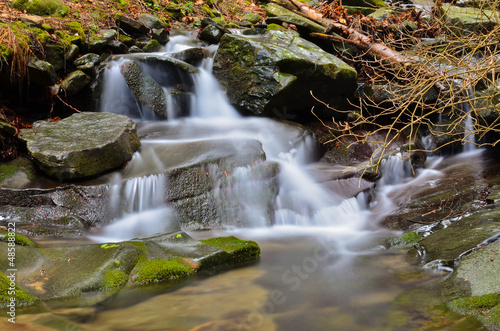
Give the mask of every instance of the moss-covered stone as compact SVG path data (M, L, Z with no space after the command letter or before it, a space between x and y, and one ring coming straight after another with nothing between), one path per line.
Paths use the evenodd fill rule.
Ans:
M150 53L159 51L161 48L161 44L155 39L153 39L149 41L142 49L143 52Z
M138 268L137 277L134 281L143 284L156 283L188 276L194 273L194 269L186 262L181 257L165 260L160 259L148 261L141 264Z
M387 239L387 243L388 242L390 246L407 246L412 245L417 242L423 237L420 235L415 231L411 231L411 232L406 233L399 237Z
M60 11L66 11L67 9L63 2L59 0L14 0L12 3L13 7L31 14L45 16L56 14Z
M13 237L14 237L14 241L16 245L20 245L24 246L35 247L38 245L32 241L28 238L24 236L17 233L15 233ZM9 232L7 231L0 230L0 241L5 242L11 242L8 240L9 236Z
M68 96L71 96L76 94L89 84L90 80L90 77L82 71L76 70L68 75L61 83L59 87L63 88Z
M15 280L16 276L9 279L6 274L0 273L0 309L8 308L8 305L12 306L11 302L15 302L15 307L32 305L38 301L38 298L30 294L21 288L17 285ZM11 299L14 298L14 301Z
M332 55L323 51L316 45L297 36L297 32L285 32L278 30L270 30L263 36L246 36L227 34L223 35L214 63L213 72L219 82L226 91L230 102L240 108L258 115L279 116L286 119L286 116L301 114L306 108L309 113L310 107L315 102L308 91L312 90L317 98L331 101L333 97L353 93L357 85L357 75L355 70L339 59Z
M485 325L488 329L497 330L500 325L500 293L495 293L477 297L459 298L447 304L448 307L453 311L462 315L470 315L474 316Z
M115 270L111 270L107 271L103 274L103 278L104 282L103 287L106 290L120 288L127 284L127 283L129 279L129 275L120 270L116 269Z
M44 300L76 296L88 292L109 290L124 286L126 282L125 275L129 274L142 254L142 251L131 245L124 243L110 245L106 250L100 244L64 247L38 248L22 246L16 246L16 264L18 280L18 285L28 292ZM7 244L0 241L0 251L4 257L0 257L0 267L8 269L9 261L7 257Z
M219 237L201 240L201 242L211 245L215 246L222 249L227 253L231 254L231 260L238 263L249 261L257 259L260 255L260 248L256 242L248 240L242 240L237 238L233 236L229 236L225 237Z

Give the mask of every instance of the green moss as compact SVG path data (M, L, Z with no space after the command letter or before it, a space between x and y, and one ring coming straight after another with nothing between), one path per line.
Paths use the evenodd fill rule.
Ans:
M3 164L1 165L0 166L0 182L14 175L18 169L17 167L11 164Z
M226 237L219 237L202 240L200 241L209 245L215 246L222 249L228 253L232 255L232 260L235 262L242 262L257 259L260 255L260 248L256 242L247 240L242 240L232 236Z
M6 308L11 301L11 297L15 297L16 307L21 306L26 306L34 304L39 299L34 296L30 294L16 285L14 289L10 287L11 282L9 278L4 274L0 272L0 308Z
M17 9L25 11L30 14L45 16L56 14L61 12L59 11L64 11L66 6L64 6L63 2L59 0L15 0L12 2L12 6Z
M118 270L113 270L109 271L106 271L103 276L104 282L104 289L111 289L118 288L123 286L128 282L129 276L130 275L128 275L122 271Z
M128 1L126 0L114 0L115 3L117 3L117 8L121 10L123 10L127 9L130 5Z
M179 278L184 277L190 275L194 273L194 269L186 262L181 258L176 258L168 260L153 260L142 263L139 267L136 282L144 284L155 283Z
M146 252L149 248L144 242L138 241L129 241L125 243L127 243L136 247L140 249L144 252Z
M406 246L411 245L419 241L422 237L414 231L403 234L403 235L399 237L386 239L388 240L387 241L390 245L391 246Z
M106 244L102 244L100 247L104 249L115 248L120 246L120 244L112 244L104 243Z
M282 26L277 24L272 23L267 26L267 30L268 32L273 30L277 30L285 32L289 31L288 30Z
M475 317L489 328L490 326L496 329L500 324L500 293L495 293L477 297L469 297L457 299L449 303L448 306L451 310L462 315L471 315Z
M14 240L15 244L24 246L35 247L38 245L29 239L28 238L16 233L14 236L15 242ZM6 231L0 231L0 241L7 242L8 242L8 232Z

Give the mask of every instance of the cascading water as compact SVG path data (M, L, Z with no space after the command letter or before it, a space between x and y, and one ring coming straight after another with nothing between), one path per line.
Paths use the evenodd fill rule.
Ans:
M367 234L363 232L369 217L363 197L346 199L341 195L326 189L316 182L304 169L304 165L311 162L315 147L314 139L310 136L301 136L298 141L292 141L289 134L277 131L273 120L262 118L242 118L227 101L223 93L210 73L216 48L212 47L204 51L208 56L201 62L200 74L192 74L194 86L191 103L191 117L182 119L177 126L175 118L169 118L167 131L174 127L176 131L182 132L181 137L190 141L198 141L214 139L232 140L242 138L255 139L261 142L268 161L279 164L279 169L277 195L274 202L272 197L261 193L268 191L269 182L254 181L251 167L237 167L226 181L231 181L232 185L215 184L222 187L217 193L220 201L226 201L218 208L235 208L236 212L244 215L247 220L243 225L253 227L267 227L267 231L272 230L267 226L272 224L276 230L296 227L299 233L306 227L313 227L320 231L328 231L335 233L336 241L346 243ZM119 88L124 88L123 94L130 94L126 85L115 67L120 63L110 64L110 73L105 76L105 86L113 86L113 94ZM165 49L168 53L186 49L186 37L174 37ZM156 144L174 143L176 138L150 140ZM132 204L132 195L122 197L128 204ZM150 120L146 115L142 120ZM231 211L226 216L231 219ZM118 96L112 96L118 101ZM167 52L161 56L168 56ZM131 187L138 187L133 183ZM162 125L159 121L158 128ZM108 107L108 111L114 108Z
M477 149L475 138L475 131L473 123L473 119L471 113L472 108L470 103L473 97L473 91L470 87L467 91L467 96L466 100L462 104L462 110L465 114L464 127L464 152L471 152Z

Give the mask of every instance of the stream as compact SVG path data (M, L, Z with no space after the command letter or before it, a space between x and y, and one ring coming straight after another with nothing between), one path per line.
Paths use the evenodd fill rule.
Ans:
M317 183L313 174L328 170L328 166L316 164L316 148L313 137L306 136L292 142L288 133L274 120L262 118L242 118L229 104L210 73L211 61L203 61L201 73L195 80L196 91L189 115L158 122L151 114L139 114L137 120L143 146L141 154L136 155L129 166L131 180L124 181L119 177L113 178L117 194L111 201L116 208L123 200L128 209L110 208L113 222L90 235L84 242L102 242L121 241L168 231L165 220L172 218L172 210L158 194L164 190L161 176L149 175L167 165L157 160L154 149L186 142L221 139L238 143L238 139L256 139L261 142L267 160L280 164L279 191L274 208L273 221L267 219L259 198L260 187L249 179L249 169L242 167L235 172L239 183L229 194L221 194L221 199L235 199L250 220L251 226L240 228L230 225L209 231L185 231L195 239L232 235L257 242L261 248L261 257L257 262L220 272L206 272L170 283L125 289L98 305L76 325L83 330L422 330L475 330L478 326L471 320L449 314L438 298L433 296L432 287L449 273L444 269L425 269L407 264L406 249L388 248L383 245L383 238L401 234L378 227L377 222L393 210L396 197L422 183L430 183L444 175L439 168L442 158L432 157L413 178L407 171L401 158L388 159L386 163L387 175L380 180L373 200L369 201L363 192L354 197L345 197L341 184L338 191L332 191ZM31 310L32 314L20 314L18 320L32 330L44 330L34 322L41 316L61 315L63 311L85 309L85 298L53 301ZM109 66L102 109L128 115L129 108L120 104L126 85L117 74L118 62ZM187 37L172 37L167 52L182 49ZM479 152L473 152L456 158L454 162L466 164L476 159ZM51 247L51 242L40 243Z

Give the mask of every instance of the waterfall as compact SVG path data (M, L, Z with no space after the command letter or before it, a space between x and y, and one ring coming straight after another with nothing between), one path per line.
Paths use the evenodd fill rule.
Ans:
M288 125L266 118L242 118L230 104L211 73L216 46L204 47L205 58L201 64L200 73L191 75L194 86L189 117L177 119L171 117L166 121L155 121L155 133L148 133L141 150L124 171L147 174L133 179L127 179L113 189L121 196L113 198L115 206L125 205L131 208L123 210L118 221L124 228L134 228L139 219L153 222L152 218L168 219L173 217L168 209L161 201L159 192L164 191L165 178L152 174L165 172L161 162L150 157L151 162L143 162L142 158L149 153L147 146L153 144L170 144L217 139L232 141L239 139L255 139L261 142L266 159L279 167L278 176L273 178L255 178L254 166L235 167L215 184L214 196L220 201L219 214L230 223L243 218L242 226L254 228L281 229L293 227L303 228L330 229L345 242L363 236L363 230L369 222L369 215L363 194L357 197L345 198L343 194L334 192L321 185L306 171L304 166L314 161L316 146L314 137L298 126ZM195 46L187 36L172 37L165 49L166 52L173 52ZM124 88L123 94L130 93L114 64L109 67L111 74L105 76L108 84L117 89ZM152 230L164 227L161 220L151 225ZM394 182L403 176L395 178L385 180ZM162 86L168 95L169 86ZM144 205L149 198L155 201ZM164 129L165 134L156 134ZM115 111L109 106L107 111ZM117 101L119 96L113 96Z
M465 113L464 126L464 145L463 152L471 152L477 149L474 130L473 119L471 113L472 108L471 105L471 101L473 97L473 91L470 87L467 91L467 97L465 101L461 105L463 113Z

